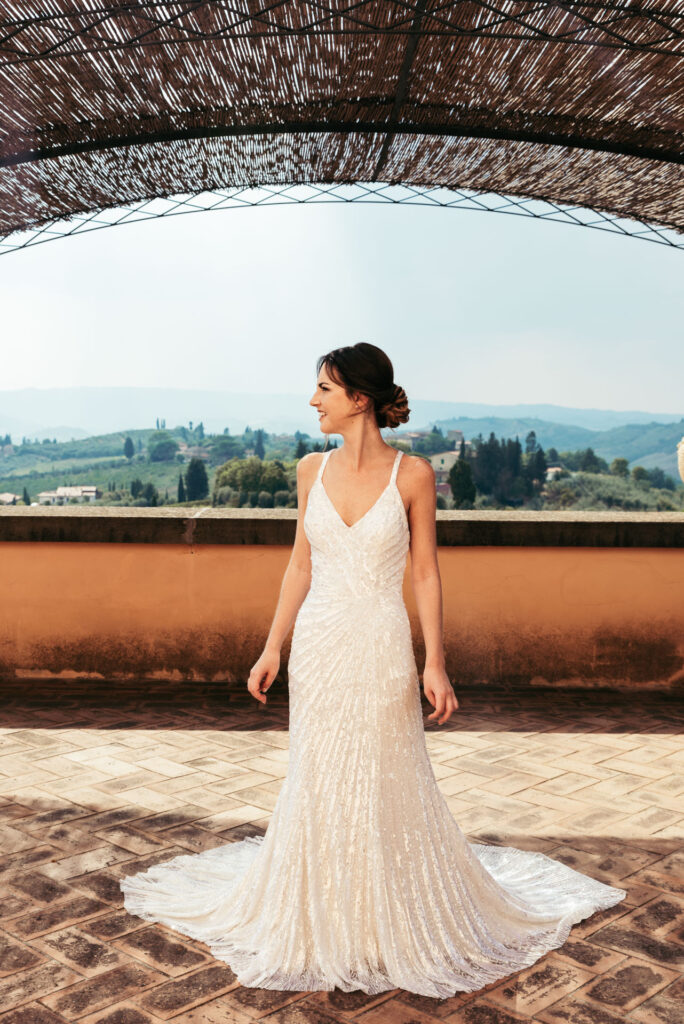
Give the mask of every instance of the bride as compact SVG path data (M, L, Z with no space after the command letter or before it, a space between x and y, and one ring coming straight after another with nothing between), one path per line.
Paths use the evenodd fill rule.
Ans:
M323 433L342 435L342 447L306 455L297 464L298 519L293 549L263 652L249 673L248 690L262 705L280 667L280 650L294 622L288 665L290 731L288 769L265 834L193 854L182 855L120 880L127 911L205 942L217 958L229 964L242 985L283 990L359 990L373 994L397 988L438 998L479 989L527 966L565 942L573 924L624 899L626 894L539 852L469 842L452 815L436 781L426 747L418 673L402 590L407 558L426 651L422 685L434 719L443 725L460 706L446 673L442 639L442 598L436 546L435 481L430 464L388 446L379 431L408 421L407 394L395 382L390 358L373 344L361 343L332 350L318 360L316 389L311 399Z

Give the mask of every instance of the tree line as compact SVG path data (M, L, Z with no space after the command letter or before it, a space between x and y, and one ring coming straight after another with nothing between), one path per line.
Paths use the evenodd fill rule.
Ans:
M602 474L644 485L675 492L676 482L658 466L650 470L637 464L630 472L626 458L616 458L609 464L589 447L583 450L559 453L553 446L545 453L532 429L526 436L524 450L518 437L499 440L493 431L485 441L480 433L469 448L461 441L458 458L450 470L448 478L456 508L473 507L478 495L488 496L495 503L505 506L520 506L540 497L548 490L547 469L554 465L561 468L555 476L555 481L566 479L574 473ZM616 503L611 498L608 504Z

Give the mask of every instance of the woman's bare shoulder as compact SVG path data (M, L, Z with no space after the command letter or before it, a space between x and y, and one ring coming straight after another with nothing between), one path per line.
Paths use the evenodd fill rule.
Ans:
M319 464L325 453L321 451L311 451L304 455L299 459L298 464L307 467L317 467Z
M297 463L297 479L302 483L307 491L313 482L325 453L318 451L313 451L306 454L299 459Z
M434 486L435 480L435 472L430 462L425 458L417 454L411 453L404 453L405 457L401 462L405 462L405 475L407 479L415 483L416 486L425 486L429 485Z
M422 505L436 494L436 480L434 470L430 462L422 456L411 453L404 453L405 457L401 459L401 463L404 467L401 479L401 491L404 497L409 512L416 507Z

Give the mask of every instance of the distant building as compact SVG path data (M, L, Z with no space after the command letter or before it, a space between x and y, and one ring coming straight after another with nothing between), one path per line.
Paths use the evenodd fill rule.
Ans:
M545 477L546 480L554 479L563 471L563 467L559 465L555 464L547 467Z
M102 496L102 492L98 489L96 485L79 485L77 486L61 486L53 491L43 491L38 494L38 503L41 505L63 505L74 499L80 502L91 502Z
M0 504L5 505L10 505L21 500L22 500L20 495L17 495L10 492L2 492L0 495Z
M189 446L184 442L179 442L179 453L186 461L193 457L197 457L207 461L209 458L210 453L208 449L202 446Z
M428 432L424 431L408 431L406 432L402 432L399 439L403 442L407 442L411 445L411 450L415 449L416 443L420 440L428 436Z
M448 475L452 467L459 457L459 452L449 450L442 452L433 454L429 459L435 473L437 485L447 481Z
M413 451L416 447L417 443L426 438L430 437L432 432L424 430L422 431L409 431L401 432L398 436L398 440L409 443ZM444 440L450 442L454 442L457 453L464 438L463 431L455 429L449 429ZM465 441L466 448L470 448L472 443Z

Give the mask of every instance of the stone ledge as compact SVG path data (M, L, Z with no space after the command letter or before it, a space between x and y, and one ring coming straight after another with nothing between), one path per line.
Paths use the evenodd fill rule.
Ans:
M77 542L100 543L277 545L291 546L294 540L297 516L297 509L244 509L201 507L196 509L82 506L32 508L11 506L0 508L0 542ZM684 512L583 511L579 512L497 511L447 511L437 510L437 546L503 546L684 548Z

